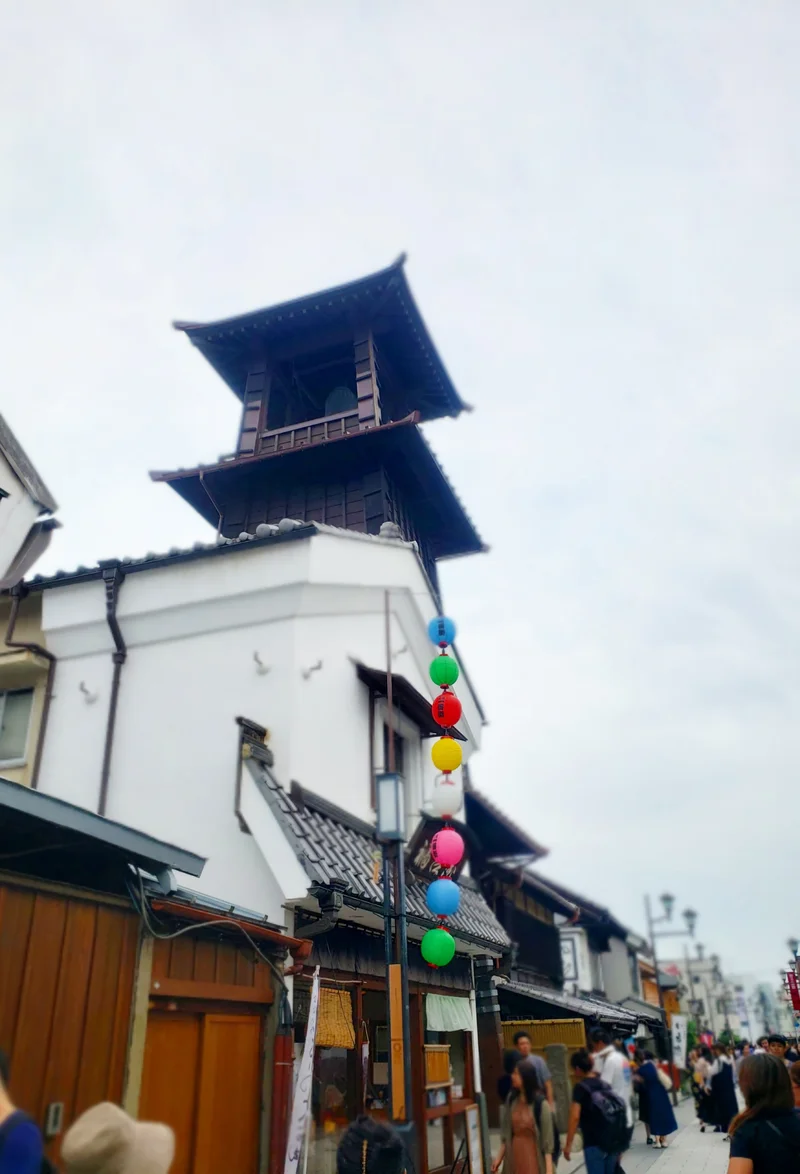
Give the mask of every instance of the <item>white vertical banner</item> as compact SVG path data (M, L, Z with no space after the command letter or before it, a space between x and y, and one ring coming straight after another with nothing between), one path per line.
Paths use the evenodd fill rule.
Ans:
M680 1069L685 1069L687 1057L687 1016L672 1014L671 1021L673 1064Z
M749 1028L749 1018L746 1000L744 994L740 992L737 995L736 1000L737 1012L742 1028Z
M304 1142L307 1137L310 1113L313 1076L313 1064L320 990L319 965L314 973L304 1048L295 1087L284 1167L284 1174L296 1174Z

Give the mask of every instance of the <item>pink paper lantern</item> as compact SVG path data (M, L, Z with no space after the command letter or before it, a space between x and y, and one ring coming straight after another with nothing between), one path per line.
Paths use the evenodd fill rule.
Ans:
M434 861L444 868L452 868L460 862L464 853L464 842L460 834L451 828L444 828L433 836L431 843L431 853Z

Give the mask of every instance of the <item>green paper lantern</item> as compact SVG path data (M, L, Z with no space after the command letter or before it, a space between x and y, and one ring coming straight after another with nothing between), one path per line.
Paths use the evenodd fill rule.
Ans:
M458 680L459 674L459 667L455 660L451 657L447 655L439 655L431 663L429 671L431 679L437 686L451 686Z
M453 959L455 952L455 940L447 930L440 928L435 928L426 932L421 941L421 950L424 960L432 966L439 968L445 966Z

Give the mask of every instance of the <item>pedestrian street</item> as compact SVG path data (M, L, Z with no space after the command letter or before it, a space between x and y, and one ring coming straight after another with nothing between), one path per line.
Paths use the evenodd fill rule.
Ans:
M624 1155L622 1165L625 1174L726 1174L730 1147L721 1135L711 1132L701 1133L696 1121L693 1101L689 1100L680 1105L676 1112L679 1128L678 1132L672 1135L666 1151L646 1146L643 1124L637 1124L633 1143L630 1150ZM585 1170L585 1164L579 1163L580 1155L576 1154L571 1162L559 1161L559 1171L568 1173Z

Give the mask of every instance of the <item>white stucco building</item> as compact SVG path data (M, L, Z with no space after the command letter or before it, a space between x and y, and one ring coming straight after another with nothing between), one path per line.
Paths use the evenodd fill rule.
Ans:
M58 508L54 499L3 417L0 415L0 589L7 588L20 581L47 547L57 522L52 516Z

